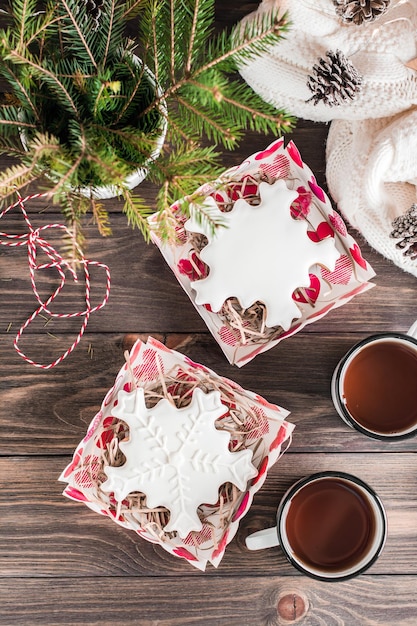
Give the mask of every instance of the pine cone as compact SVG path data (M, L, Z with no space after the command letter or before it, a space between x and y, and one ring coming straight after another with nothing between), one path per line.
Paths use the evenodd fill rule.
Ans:
M336 10L336 14L341 18L344 23L353 23L357 25L361 25L365 22L371 22L375 20L387 11L391 0L333 0Z
M341 51L337 50L336 52L328 51L326 55L330 61L328 63L324 58L319 59L319 64L314 64L313 69L315 76L308 76L307 85L314 95L307 102L313 100L315 106L321 101L325 104L331 106L338 106L348 99L353 100L360 89L362 78L356 69Z
M406 212L404 215L399 216L393 220L392 225L393 229L389 236L393 238L399 239L401 240L397 242L396 247L403 250L403 255L417 260L417 204L413 204Z

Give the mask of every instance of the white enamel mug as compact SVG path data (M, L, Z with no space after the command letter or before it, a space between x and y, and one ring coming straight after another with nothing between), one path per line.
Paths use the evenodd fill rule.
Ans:
M343 472L333 471L323 471L303 478L297 482L286 492L281 500L277 511L276 526L255 532L246 538L246 545L249 550L257 550L279 546L290 563L303 573L313 578L325 581L337 581L349 579L360 574L370 567L378 558L385 543L387 532L387 519L383 504L373 489L358 477ZM338 481L338 487L346 491L342 498L342 506L337 490L335 495L333 482ZM303 527L305 535L312 536L308 540L310 547L303 546ZM311 497L315 498L320 507L313 513ZM352 541L346 539L346 534L351 533ZM354 509L350 504L350 498L354 504Z
M331 384L331 396L337 412L346 424L369 437L387 441L397 441L414 435L417 431L417 320L406 334L394 332L386 332L368 337L353 346L340 360L333 373ZM348 380L354 379L354 370L363 388L356 393ZM374 361L378 354L385 354L385 361Z

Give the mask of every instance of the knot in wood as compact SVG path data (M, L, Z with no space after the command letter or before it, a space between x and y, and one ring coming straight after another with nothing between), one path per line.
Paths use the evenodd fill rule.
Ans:
M279 618L288 622L296 622L306 615L308 608L308 602L303 596L296 593L287 593L278 599L277 610Z

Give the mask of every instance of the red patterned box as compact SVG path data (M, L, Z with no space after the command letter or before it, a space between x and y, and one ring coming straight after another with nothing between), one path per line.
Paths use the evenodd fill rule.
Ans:
M252 155L238 166L227 170L218 180L199 188L190 200L191 219L182 211L183 201L179 201L171 207L169 218L175 223L177 241L173 243L160 237L160 215L154 214L150 219L153 240L231 363L241 366L266 350L373 286L369 281L375 274L363 256L357 243L348 233L345 224L316 180L314 174L303 161L297 148L292 141L284 148L284 139L279 139L262 151ZM196 218L194 207L197 201L211 220L226 219L227 228L218 227L216 235L210 234L210 224L202 225ZM333 248L332 263L326 262L325 246ZM270 323L267 318L282 306L282 312ZM288 234L294 226L289 220L289 215L299 230L292 235ZM253 220L245 225L246 213ZM290 322L283 323L290 316Z
M226 547L236 534L240 520L249 510L254 496L264 482L268 471L290 444L293 427L286 419L288 411L243 388L209 369L172 350L150 337L147 343L136 342L106 396L98 413L92 421L85 436L75 450L72 461L61 474L60 480L67 483L64 495L111 519L121 526L137 533L140 538L159 545L173 556L182 557L198 569L204 570L208 562L217 567L223 557ZM199 495L217 467L222 445L227 446L223 452L225 476L229 477L229 466L239 468L235 460L250 456L251 475L239 488L233 478L217 485L214 501L190 508L184 495L180 513L197 515L199 528L181 537L179 533L166 528L172 521L172 510L160 505L157 491L152 507L146 496L136 485L147 485L160 470L167 431L166 411L156 411L161 403L170 401L172 414L184 412L185 423L179 426L174 438L177 450L163 463L180 474L170 473L169 488L173 491L180 486L186 495L187 481L194 468L199 474L199 484L193 493ZM195 396L207 398L214 393L221 411L209 425L219 437L219 446L208 447L202 438L196 440L196 453L178 465L178 451L189 437L196 434L196 429L192 430L187 416ZM131 472L128 493L116 498L116 491L105 488L110 475L116 474L116 485L122 469L130 471L128 447L135 437L138 448L145 459L145 463L133 459L139 469L135 476ZM138 395L145 398L149 420L143 427L124 407L136 402ZM195 427L204 416L199 415ZM141 435L138 441L137 426Z

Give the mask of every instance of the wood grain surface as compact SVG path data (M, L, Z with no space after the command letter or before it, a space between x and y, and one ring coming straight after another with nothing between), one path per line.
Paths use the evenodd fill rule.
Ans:
M365 336L386 330L406 331L417 316L416 280L376 253L350 228L376 273L375 287L239 369L229 364L155 246L145 244L139 233L128 229L118 201L105 201L112 218L113 236L103 241L88 224L88 256L111 266L112 290L109 305L92 317L87 332L75 352L57 368L43 372L25 363L13 349L13 336L35 307L24 249L0 249L0 625L201 626L255 626L299 624L303 626L414 626L417 622L417 437L393 444L371 440L349 429L337 415L330 397L330 379L335 366L347 349ZM292 446L270 471L217 570L209 566L204 574L78 503L64 499L58 479L123 363L123 352L138 338L150 335L291 411L290 419L296 426ZM345 583L322 583L296 573L277 548L252 553L245 548L245 537L251 532L274 524L276 507L284 491L299 477L327 468L351 472L368 482L379 493L387 511L390 532L380 559L363 575ZM21 345L30 357L51 361L72 343L81 322L74 320L50 321L41 319L29 329ZM291 136L321 185L325 186L325 144L328 126L300 120ZM230 25L255 8L259 2L216 2L218 25ZM238 163L273 139L248 133L237 152L224 154L225 167ZM36 226L62 220L57 208L37 199L28 208ZM59 310L75 310L81 303L79 291L70 285L60 297ZM25 226L16 212L0 221L0 232L22 232ZM49 293L56 280L51 272L40 283L41 293ZM153 203L156 191L147 181L141 185L141 192ZM93 298L101 300L103 283L97 270Z

